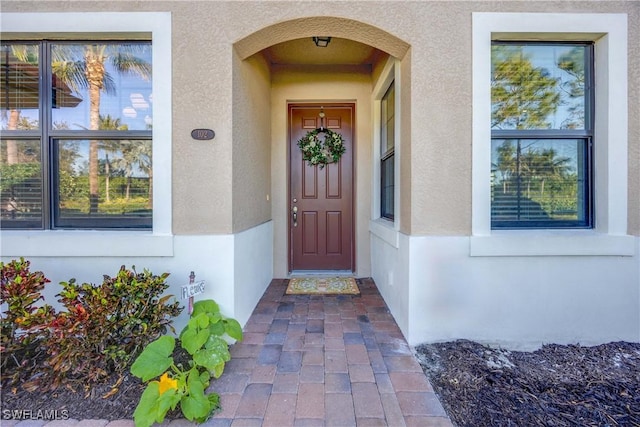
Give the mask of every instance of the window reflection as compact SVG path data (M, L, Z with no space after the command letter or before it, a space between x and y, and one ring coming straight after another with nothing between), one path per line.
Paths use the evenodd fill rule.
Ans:
M37 45L21 44L3 44L1 48L0 63L0 85L2 89L0 97L0 106L1 110L0 119L2 130L29 130L38 129L40 88L39 81L39 49Z
M72 218L132 216L151 219L152 214L152 143L148 140L100 140L96 141L80 140L60 140L58 144L58 208L61 221ZM90 171L89 155L92 143L97 146L98 171L96 175L97 195L94 208L90 190L92 177Z
M527 221L531 222L558 221L585 221L586 186L583 174L584 166L584 140L541 140L519 139L493 139L492 144L492 221Z
M492 52L492 128L506 130L529 129L585 129L586 102L585 97L585 57L586 47L582 45L541 45L493 44Z
M31 223L37 226L41 226L42 214L42 180L40 140L1 140L0 147L0 197L0 207L2 226L8 228L27 225Z
M53 122L63 124L74 130L100 130L100 116L109 116L120 121L129 130L150 130L152 122L151 43L54 44L52 48L52 96L54 108L52 114Z

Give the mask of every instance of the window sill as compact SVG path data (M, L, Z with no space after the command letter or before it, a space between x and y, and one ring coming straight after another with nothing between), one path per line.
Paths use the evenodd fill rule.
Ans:
M389 220L380 218L369 222L369 231L374 235L395 248L399 248L399 232L395 228L395 223Z
M494 231L488 236L471 236L470 241L470 256L567 256L635 256L635 237L627 235L610 235L596 232L592 230L511 230L509 231Z
M22 231L1 231L0 236L0 252L3 257L37 257L41 256L72 257L142 256L150 257L173 256L173 235L155 235L145 231Z

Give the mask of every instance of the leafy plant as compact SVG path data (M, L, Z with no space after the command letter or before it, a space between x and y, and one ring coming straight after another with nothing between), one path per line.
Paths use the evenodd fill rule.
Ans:
M42 272L30 272L30 262L21 258L7 263L0 262L0 303L6 303L8 308L3 314L0 320L1 333L0 338L0 348L3 353L2 364L4 368L8 360L14 360L18 366L23 364L16 357L16 353L22 350L21 356L26 360L29 356L30 345L48 322L53 317L53 308L48 305L37 307L35 303L44 299L41 292L49 281ZM11 359L7 358L8 354L12 356Z
M149 344L131 366L131 373L145 382L159 377L159 380L150 381L142 395L134 414L135 427L150 427L154 422L162 423L168 411L173 410L179 405L183 415L190 421L201 423L207 420L219 406L219 396L215 393L205 393L212 377L219 378L222 374L226 363L231 358L225 336L238 340L242 339L241 325L234 319L223 317L217 303L211 299L196 302L190 319L180 335L181 347L189 354L188 367L174 362L175 338L164 336Z
M167 332L167 328L173 329L170 321L182 311L178 302L168 303L172 295L160 296L168 287L166 280L168 273L157 276L145 269L143 273L136 273L135 268L128 270L123 265L115 277L104 276L103 282L99 287L88 283L78 284L74 279L61 283L63 290L57 296L67 311L58 314L50 324L52 335L47 339L48 363L55 387L64 381L67 385L75 379L90 383L99 381L112 372L123 372L148 343Z

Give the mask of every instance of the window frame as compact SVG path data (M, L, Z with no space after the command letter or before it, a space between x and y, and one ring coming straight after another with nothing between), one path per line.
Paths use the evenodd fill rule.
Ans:
M396 120L395 111L396 107L395 102L395 80L392 79L380 101L380 125L379 129L380 143L380 217L393 221L395 220L395 136ZM387 173L390 173L393 184L393 194L391 200L391 207L386 205L385 189ZM393 98L394 112L392 118L387 114L388 110L385 106L388 102L388 96L393 88ZM388 124L389 120L393 120L393 142L390 148L388 146ZM388 163L386 162L391 162L391 167L387 169ZM383 142L386 149L383 151Z
M29 227L21 227L22 222L37 225L35 221L12 221L8 224L1 220L0 224L4 230L48 230L67 229L71 230L98 229L117 231L137 229L152 229L152 217L142 219L133 217L124 219L120 217L103 216L99 218L84 217L72 219L61 218L59 204L60 194L57 182L59 177L58 158L59 140L145 140L153 142L152 130L134 130L120 131L98 130L59 130L53 129L53 115L51 99L52 89L51 50L53 45L68 44L92 44L96 43L115 44L123 43L130 44L152 44L151 40L142 40L126 41L106 38L94 39L76 39L54 40L49 39L33 40L3 40L2 44L28 44L38 46L39 58L38 64L40 85L39 90L39 123L38 130L19 130L3 131L3 140L9 139L18 141L22 140L39 139L41 148L42 200L41 211L41 220L39 226Z
M582 148L584 161L586 169L581 175L584 179L584 220L564 221L557 220L549 221L518 220L508 221L496 221L491 218L491 230L528 229L591 229L595 221L594 216L592 187L593 169L593 149L594 97L594 43L590 41L557 41L505 40L492 39L491 46L502 45L520 45L551 46L558 45L567 46L572 45L585 47L585 123L584 129L533 129L511 130L491 129L491 140L512 140L516 139L537 140L553 139L568 140L583 140L585 144Z
M12 13L0 14L1 39L7 41L49 38L64 39L83 39L118 38L151 40L153 45L152 58L153 77L152 88L154 101L153 152L153 211L152 230L125 230L117 232L94 230L0 230L2 256L54 256L58 257L131 256L173 256L174 244L172 230L172 196L171 192L172 148L172 21L170 12L114 12Z
M627 13L511 13L473 12L472 17L472 204L472 214L469 256L633 256L635 252L635 239L627 233L628 148L628 102ZM594 139L598 142L593 151L593 205L596 216L592 229L546 230L492 230L490 222L491 185L489 180L491 165L491 122L490 57L491 41L498 38L502 40L569 41L594 41L594 64L598 71L595 77L595 106Z

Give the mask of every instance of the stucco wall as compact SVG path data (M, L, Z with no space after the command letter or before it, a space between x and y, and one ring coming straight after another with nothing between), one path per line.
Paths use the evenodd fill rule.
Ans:
M233 109L233 43L272 25L296 18L331 15L366 23L393 35L411 46L411 194L410 229L402 229L415 235L469 235L471 224L471 12L479 11L625 12L629 14L629 41L640 40L640 7L638 1L616 2L524 2L516 1L494 2L368 2L321 2L194 2L136 2L135 11L171 11L173 22L173 211L173 229L176 234L228 233L265 221L266 206L259 206L255 215L245 217L241 206L249 195L267 199L261 190L247 190L247 182L234 174ZM629 232L640 235L640 112L637 100L640 96L640 44L629 42ZM128 2L5 2L1 3L3 11L124 11L133 9ZM216 131L216 139L208 142L194 142L189 136L190 130L197 127L210 127ZM242 197L233 197L234 184ZM355 38L367 39L364 34L354 34ZM241 216L236 223L233 215Z
M256 55L242 62L234 51L233 97L233 233L238 232L271 219L271 110L271 79L269 66L261 55Z

